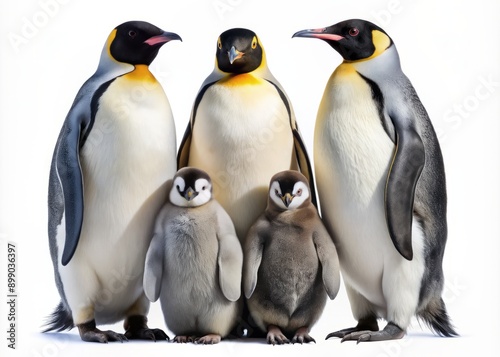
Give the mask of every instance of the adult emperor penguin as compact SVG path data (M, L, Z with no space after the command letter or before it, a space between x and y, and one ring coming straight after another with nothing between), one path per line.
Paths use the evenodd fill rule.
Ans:
M194 168L186 167L179 170L174 178L168 201L161 210L156 221L154 236L147 254L144 276L145 293L152 302L160 299L167 327L176 334L174 341L182 343L190 341L201 344L215 344L228 335L236 325L241 306L241 281L243 258L242 249L230 217L218 202L212 198L212 181L205 171Z
M267 341L271 344L282 344L291 342L315 342L309 334L310 329L317 321L323 312L328 296L333 300L337 294L340 284L339 262L334 242L322 222L315 207L311 202L311 191L306 178L297 171L286 170L273 176L269 186L268 204L265 211L252 226L244 244L244 292L248 302L248 308L259 329L267 332Z
M266 199L269 180L275 172L290 169L296 169L304 173L312 185L313 202L315 202L314 180L307 152L298 129L292 106L283 89L268 68L264 49L258 36L251 30L240 28L233 28L222 33L217 41L215 68L202 85L195 99L190 120L181 143L178 155L178 167L190 166L201 168L210 175L214 184L214 196L227 211L234 223L239 239L244 240L249 228L266 207Z
M177 34L166 32L147 22L132 21L121 24L112 31L105 43L97 70L82 86L66 118L56 144L50 171L48 202L49 210L48 232L55 277L61 300L50 320L46 331L70 329L77 325L82 340L99 342L118 341L129 339L167 339L164 331L148 328L146 319L150 304L143 291L143 273L145 256L151 239L155 217L167 192L166 182L176 173L176 146L175 127L169 102L162 88L148 68L163 44L180 38ZM113 323L124 319L125 335L97 329L96 325Z
M314 143L314 161L322 216L328 229L335 239L346 289L357 326L329 334L347 340L368 341L403 338L414 314L428 324L435 333L444 336L456 336L442 299L443 281L442 261L447 237L446 206L447 200L443 159L433 126L410 81L401 70L399 56L393 41L383 29L367 21L352 19L326 28L296 32L293 37L308 37L322 39L334 48L344 59L331 76L326 87L317 116ZM388 323L382 331L378 330L377 318L384 318Z

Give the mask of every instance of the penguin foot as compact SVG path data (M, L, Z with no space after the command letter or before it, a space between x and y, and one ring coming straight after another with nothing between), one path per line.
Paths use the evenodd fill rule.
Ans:
M90 342L106 343L115 341L119 342L128 341L127 337L125 335L121 334L115 332L110 330L106 331L102 331L96 328L95 320L82 324L77 325L79 330L80 336L83 341Z
M195 342L196 338L196 336L195 336L178 335L174 337L173 342L179 343L184 344L182 343Z
M287 337L283 334L280 328L274 325L269 325L268 328L267 336L267 340L268 344L277 345L275 344L281 345L285 344L289 344L290 342Z
M150 329L147 325L147 318L144 316L131 316L126 319L124 324L125 330L125 337L129 339L150 340L155 342L158 340L171 340L168 336L163 330L159 329Z
M390 321L382 331L358 331L347 335L342 338L341 342L348 341L357 341L357 343L371 341L380 341L400 339L405 336L405 331L398 326L391 322Z
M304 343L308 343L312 342L316 343L316 341L309 335L307 327L302 327L296 331L295 335L292 340L292 344L298 343L302 344Z
M222 338L220 335L214 334L208 334L204 336L196 339L194 342L197 344L206 344L204 345L212 344L216 344L220 342Z
M333 337L343 338L353 333L363 331L379 331L378 324L376 318L369 317L369 318L360 319L356 327L348 328L333 332L327 335L326 339Z

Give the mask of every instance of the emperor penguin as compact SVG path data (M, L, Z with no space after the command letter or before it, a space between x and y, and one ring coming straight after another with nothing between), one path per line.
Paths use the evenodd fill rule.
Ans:
M307 151L299 131L291 103L282 87L269 70L263 45L257 35L252 30L241 28L232 28L220 34L217 43L214 71L203 82L194 102L190 119L180 146L178 156L178 167L190 166L202 169L210 175L214 184L213 193L216 198L229 214L235 226L240 241L244 239L250 226L265 209L268 183L274 173L288 169L301 170L313 185L313 175ZM315 203L315 190L312 190L312 198Z
M258 327L267 333L267 343L272 344L297 343L316 342L309 334L311 328L321 316L328 297L333 300L339 291L340 283L339 262L336 249L332 239L319 216L315 206L311 203L311 190L305 176L294 170L286 170L272 176L269 187L267 208L252 226L244 243L244 268L243 273L244 291L250 313Z
M334 336L344 340L369 341L396 339L404 337L413 315L422 320L438 335L447 336L457 335L450 321L442 296L444 282L442 264L447 236L446 208L447 198L443 159L438 140L428 115L410 81L402 71L399 56L393 41L383 29L368 21L352 19L324 28L297 32L292 36L323 39L344 58L329 79L317 114L314 139L314 160L322 217L327 228L334 238L339 256L341 269L354 318L358 321L357 326L329 334L327 338ZM378 318L384 318L388 324L379 332Z
M145 257L153 231L155 217L161 207L167 188L166 182L176 173L176 137L172 111L164 90L148 68L157 55L161 46L171 40L181 40L177 34L164 31L148 22L132 21L121 24L113 29L104 45L97 70L82 86L64 122L55 147L50 172L48 196L48 229L50 250L54 268L55 278L61 301L52 315L45 332L54 330L61 331L77 326L82 340L98 342L121 341L128 339L168 339L162 330L147 328L147 316L150 304L143 291L143 273ZM125 334L99 330L96 325L115 323L124 319Z
M228 335L236 325L241 306L241 282L243 258L242 249L230 217L218 202L212 198L212 181L207 173L196 168L186 167L179 170L174 178L168 201L161 210L156 220L154 235L147 253L144 275L144 287L146 295L152 302L160 298L162 309L167 327L176 334L174 341L182 343L190 341L201 344L215 344Z

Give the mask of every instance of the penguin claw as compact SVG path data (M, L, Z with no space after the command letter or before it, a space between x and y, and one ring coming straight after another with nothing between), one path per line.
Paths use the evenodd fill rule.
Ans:
M194 341L196 344L204 344L206 345L211 344L211 345L219 343L221 340L221 336L216 334L209 334L202 337L198 338Z
M351 333L347 335L342 338L341 342L348 341L356 341L358 345L360 342L375 341L382 341L400 339L405 335L405 331L393 323L389 323L382 331L358 331Z
M352 328L348 328L334 332L328 334L325 339L327 340L328 339L333 337L342 338L342 339L346 336L354 332L359 331L354 327Z
M81 333L81 338L83 341L90 342L106 343L111 342L119 342L123 343L129 341L125 335L114 332L110 330L106 331L102 331L97 329L89 331L85 331L82 335Z
M166 333L162 330L160 329L156 329L142 328L144 329L140 329L132 331L127 331L125 335L128 339L150 340L155 342L158 341L164 340L169 341L170 339Z
M371 317L367 317L359 320L357 326L350 328L343 329L329 334L325 338L326 340L332 337L342 338L342 343L345 337L353 333L360 332L372 331L371 332L379 330L378 325L376 318Z
M190 342L194 343L197 337L193 336L178 335L174 337L173 342L184 344Z
M306 327L305 327L298 330L292 340L293 345L294 344L297 343L301 343L300 344L313 342L316 343L315 339L310 336Z
M140 315L130 316L125 320L124 326L126 331L125 336L129 339L147 340L151 340L155 342L158 340L165 340L169 341L170 339L164 331L160 329L150 329L147 325L147 317Z
M267 339L267 343L270 344L274 345L279 344L277 345L289 344L290 342L288 338L283 334L279 327L272 325L271 324L268 328Z
M78 325L80 336L83 341L90 342L106 343L111 342L119 342L128 341L127 337L124 335L110 330L102 331L96 327L95 320L92 320L88 322Z

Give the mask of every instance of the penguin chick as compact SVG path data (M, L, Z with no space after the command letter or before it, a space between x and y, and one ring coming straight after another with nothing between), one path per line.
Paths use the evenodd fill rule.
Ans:
M266 207L268 179L276 172L288 169L296 169L301 171L313 185L312 171L307 152L299 131L292 106L282 87L269 70L262 42L252 30L240 28L233 28L222 33L217 41L215 68L202 84L194 102L190 122L187 127L178 152L178 167L190 166L202 169L210 175L214 183L214 196L231 217L240 240L244 240L249 228ZM313 202L315 202L315 188L311 190Z
M328 297L333 300L338 293L340 282L339 263L336 249L332 239L326 230L310 198L311 194L307 179L297 171L287 170L273 176L269 185L268 204L266 210L257 220L251 228L244 244L244 292L247 299L250 313L259 328L267 332L267 341L271 344L289 343L291 337L292 343L315 342L309 334L310 329L320 318Z
M82 340L97 342L120 341L128 339L168 339L164 331L148 329L146 322L150 304L143 291L142 280L144 261L151 237L155 218L167 189L166 183L176 172L176 146L175 127L169 102L162 88L148 68L162 45L172 40L181 40L177 34L166 32L147 22L131 21L117 26L110 34L103 48L97 70L82 86L65 120L56 144L50 169L48 203L48 228L50 249L56 284L62 300L52 315L45 331L60 331L77 326ZM114 323L124 319L125 335L97 329L97 325Z
M176 334L174 341L179 342L192 341L203 344L212 344L217 343L227 336L235 325L240 312L241 279L243 259L241 246L229 216L218 202L212 198L212 183L208 174L202 170L187 167L179 170L174 178L168 201L161 210L156 220L155 233L147 253L144 275L144 287L147 297L153 302L159 298L167 327Z
M327 338L332 336L341 337L345 340L368 341L403 338L414 315L426 322L435 333L444 336L456 336L441 295L444 283L442 262L447 236L446 209L447 199L443 159L437 137L427 113L410 81L401 70L400 61L394 42L384 30L368 21L352 19L325 28L297 32L293 37L306 37L322 39L335 49L344 59L331 76L324 92L317 116L314 141L315 169L323 219L330 234L334 231L342 272L353 315L358 322L358 326L331 333ZM378 331L378 317L389 321L383 331Z

